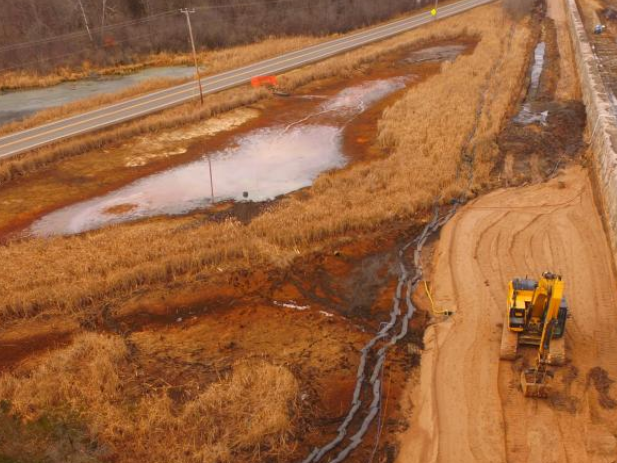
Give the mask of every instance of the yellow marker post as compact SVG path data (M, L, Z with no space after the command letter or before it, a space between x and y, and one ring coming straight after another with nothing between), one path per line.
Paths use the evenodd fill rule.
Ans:
M431 10L431 15L434 17L436 17L437 13L437 11L435 8Z

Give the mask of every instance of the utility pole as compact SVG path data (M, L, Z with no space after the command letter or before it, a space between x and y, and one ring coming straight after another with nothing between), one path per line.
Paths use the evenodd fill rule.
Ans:
M103 30L105 26L106 5L107 1L108 0L102 0L102 12L101 29Z
M82 2L82 0L78 0L78 2L80 6L83 17L84 23L91 42L93 41L93 39L89 26L87 19L87 18Z
M151 53L153 49L152 35L152 32L151 21L149 20L147 22L149 43L150 41ZM148 20L151 15L151 11L150 0L145 0L147 12L147 16Z
M213 205L215 201L214 198L213 176L212 169L211 157L211 153L209 156L208 154L209 172L210 177L211 195L211 201Z
M104 47L105 43L105 38L104 33L106 14L106 4L107 0L102 0L102 9L101 30L101 43Z
M192 27L189 14L195 13L194 9L189 10L188 8L184 8L179 11L185 15L187 20L187 24L190 38L196 71L196 75L199 87L201 103L203 105L204 101L203 92L200 75L197 57L193 34Z

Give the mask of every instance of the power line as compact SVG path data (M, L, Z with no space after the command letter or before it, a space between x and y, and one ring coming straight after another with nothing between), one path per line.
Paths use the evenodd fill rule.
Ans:
M67 39L86 37L91 38L92 33L111 30L119 28L143 24L160 19L162 17L177 14L177 10L170 10L150 15L145 18L97 27L90 27L87 24L87 31L78 31L74 32L31 41L0 46L0 52L5 52L58 41L63 41ZM192 8L197 11L218 10L251 6L263 6L284 4L305 3L305 0L268 0L260 2L250 2L222 5L211 5ZM301 9L313 8L313 5L308 5Z
M88 48L83 48L79 50L71 53L29 61L12 66L0 68L0 72L10 71L24 67L31 64L35 64L43 62L47 62L66 58L80 55L86 52L92 51ZM124 40L120 40L115 42L117 44L125 43L130 41L142 39L149 37L147 33L146 35L143 35L129 38Z
M85 11L81 0L78 0L78 1L83 18L85 27L90 40L91 42L93 39L90 29Z
M0 47L0 52L12 51L17 49L26 48L47 43L65 40L75 38L85 38L88 36L87 32L82 31L78 31L61 35L25 42L7 45ZM159 19L164 16L177 13L177 11L176 10L168 12L161 13L137 20L107 25L103 29L107 31L119 28L143 24ZM101 31L101 27L90 28L91 32Z
M84 31L78 31L71 33L32 41L0 46L0 53L5 53L22 49L46 44L59 41L64 41L72 39L88 38L88 33ZM164 16L168 16L172 14L177 14L177 10L162 13L158 13L142 19L105 26L105 30L108 31L119 28L144 24L160 19ZM285 3L297 3L304 0L276 0L275 1L263 2L259 3L255 2L238 4L232 6L250 6L274 4ZM194 10L228 9L230 5L222 5L220 6L199 7ZM314 8L314 4L310 4L301 7L297 7L296 10L304 10ZM212 22L230 24L232 22L219 17L218 20ZM101 31L101 27L91 28L89 29L93 32ZM320 0L324 2L329 0Z

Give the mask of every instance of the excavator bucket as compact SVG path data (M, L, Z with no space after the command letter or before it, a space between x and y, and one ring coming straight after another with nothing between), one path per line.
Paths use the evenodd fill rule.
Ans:
M549 392L547 382L547 375L534 368L524 370L521 374L521 384L524 396L526 397L541 398L547 398Z

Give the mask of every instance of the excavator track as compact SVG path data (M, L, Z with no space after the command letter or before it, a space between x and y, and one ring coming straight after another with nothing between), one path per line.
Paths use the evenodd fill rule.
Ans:
M508 327L507 323L504 323L502 334L501 344L500 349L500 359L505 360L513 360L516 358L518 347L518 333L510 331Z
M566 361L566 357L565 336L561 337L561 338L552 340L551 343L547 359L549 365L556 366L560 366L564 365Z

